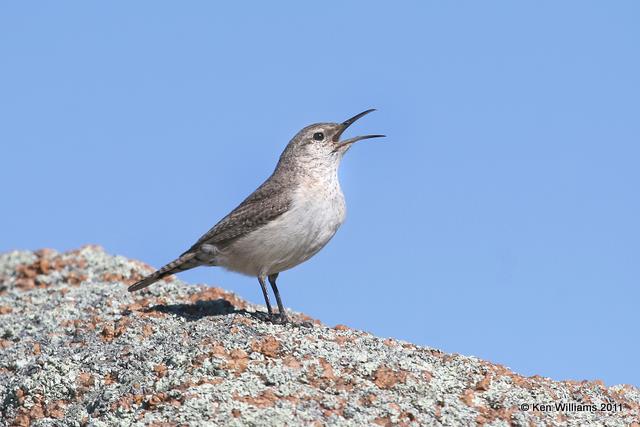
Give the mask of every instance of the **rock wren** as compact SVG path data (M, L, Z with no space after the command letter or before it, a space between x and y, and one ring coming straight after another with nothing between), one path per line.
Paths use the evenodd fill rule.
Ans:
M270 319L287 322L288 318L275 283L279 273L294 267L310 258L326 245L344 221L346 212L344 198L338 179L338 169L342 158L354 142L366 139L381 137L385 135L368 135L339 140L344 131L357 120L375 109L369 109L341 123L320 123L307 126L297 133L285 148L272 175L239 205L205 234L188 250L176 259L128 288L130 292L142 289L166 276L199 266L220 266L233 271L257 277L263 293ZM280 315L274 316L266 286L267 277L275 295Z

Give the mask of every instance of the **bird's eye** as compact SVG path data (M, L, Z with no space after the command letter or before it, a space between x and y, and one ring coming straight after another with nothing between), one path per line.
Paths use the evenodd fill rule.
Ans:
M323 140L325 136L324 137L324 133L320 132L316 132L315 134L314 132L313 138L314 140L319 141Z

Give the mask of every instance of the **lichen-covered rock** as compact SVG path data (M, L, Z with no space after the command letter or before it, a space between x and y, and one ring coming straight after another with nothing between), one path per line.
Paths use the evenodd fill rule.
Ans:
M129 294L125 287L152 270L148 266L122 257L109 255L97 247L89 247L63 254L54 251L16 252L0 255L0 419L7 425L238 425L477 425L631 425L640 419L640 390L630 386L607 387L597 382L558 382L542 377L522 377L501 366L470 357L450 354L392 339L383 339L340 325L332 329L299 314L293 316L301 325L276 325L263 321L256 311L262 310L219 288L189 286L172 277L139 293Z

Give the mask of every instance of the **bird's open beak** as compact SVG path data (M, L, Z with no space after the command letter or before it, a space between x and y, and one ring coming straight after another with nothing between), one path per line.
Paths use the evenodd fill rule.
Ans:
M336 150L347 146L361 140L374 138L385 137L385 135L381 135L377 134L373 135L367 135L354 137L343 141L339 141L340 136L342 135L344 131L356 121L362 117L376 110L374 109L370 109L360 113L341 123L341 129L335 134L333 138L333 142L341 142L336 148Z

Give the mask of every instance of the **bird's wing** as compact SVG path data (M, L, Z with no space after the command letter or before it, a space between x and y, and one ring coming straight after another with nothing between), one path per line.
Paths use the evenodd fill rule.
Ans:
M262 226L281 215L289 209L291 205L290 191L286 191L286 186L272 178L264 183L237 207L200 238L186 253L197 251L204 244L210 244L218 246L223 246L240 237Z

